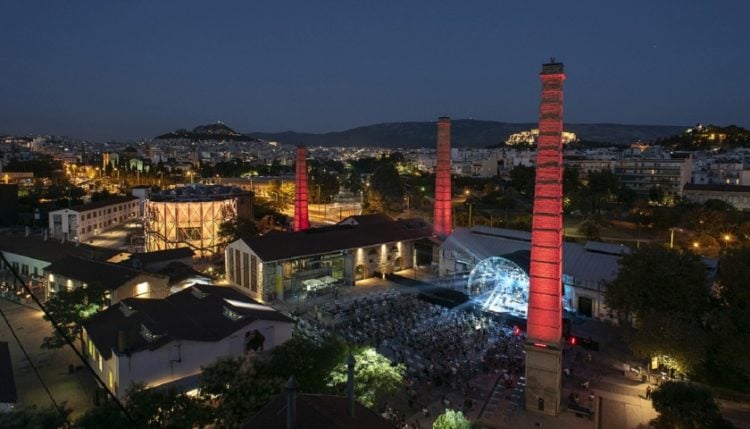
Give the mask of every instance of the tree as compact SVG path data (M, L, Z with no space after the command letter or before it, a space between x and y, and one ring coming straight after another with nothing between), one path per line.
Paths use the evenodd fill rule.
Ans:
M446 409L444 413L438 415L433 425L433 429L471 429L471 422L467 419L465 417L462 412L458 410Z
M63 288L54 294L46 303L45 307L52 318L56 321L66 337L72 341L77 337L80 341L82 351L86 350L83 343L82 328L84 321L93 315L106 304L105 289L97 285L89 285L85 287L81 287L69 290ZM53 335L43 339L42 348L51 349L61 348L66 345L66 340L53 325ZM52 321L45 315L45 320Z
M205 400L215 398L218 402L218 406L214 410L216 422L222 427L234 427L238 426L269 401L272 397L281 392L284 380L273 375L265 363L255 360L240 358L222 358L213 364L203 368L200 384L201 388L201 394Z
M665 355L670 356L675 364L675 369L682 372L689 372L697 368L704 362L708 346L708 336L703 322L709 307L709 292L706 276L706 266L694 253L672 250L657 246L644 246L621 259L617 277L607 285L605 296L607 306L617 312L621 319L635 318L632 324L624 323L625 339L635 354L642 358Z
M329 375L337 365L346 360L346 348L344 344L333 337L326 339L322 344L318 344L309 339L295 335L292 339L274 348L269 366L270 372L281 379L288 379L289 376L294 375L299 384L300 391L311 393L324 393L328 391L327 381Z
M294 184L289 182L284 182L278 179L271 182L271 186L268 193L271 197L270 205L274 208L280 211L283 211L294 202L295 194Z
M618 179L610 169L606 168L598 171L591 171L588 175L588 179L587 190L591 198L592 206L592 212L599 214L601 211L601 203L603 199L609 199L609 197L617 193L619 189L619 183Z
M67 427L68 417L71 410L65 409L58 411L53 405L45 408L38 408L34 406L27 407L18 407L6 412L0 412L0 428L7 429L54 429Z
M584 235L587 240L591 240L595 241L601 239L600 230L600 225L595 221L591 219L587 219L579 224L578 229L580 233Z
M403 384L403 379L406 367L402 364L393 364L388 358L378 353L373 347L366 347L352 352L356 363L354 372L355 384L354 388L357 399L365 406L370 408L398 390ZM346 362L342 362L330 372L329 386L343 393L347 380L347 367Z
M370 180L371 185L368 194L369 210L376 212L383 212L390 215L396 215L402 212L405 194L402 182L398 172L394 164L390 162L384 162L374 172Z
M672 381L662 384L653 394L653 406L659 415L649 423L654 429L730 429L735 427L721 416L718 406L709 390L696 384Z
M127 389L126 396L127 407L131 416L141 427L149 429L162 429L201 428L207 425L211 419L209 408L204 403L189 396L171 389L164 390L160 389L147 389L141 384L134 384Z
M220 223L219 236L221 241L227 243L235 241L240 238L255 236L258 232L258 228L254 222L239 218L237 218Z
M112 401L107 401L95 407L88 410L76 420L74 427L80 429L97 429L101 428L114 429L128 429L132 428L132 424L118 407Z
M747 390L750 383L750 362L747 358L750 353L750 288L746 285L750 275L750 247L728 249L720 258L717 282L718 288L711 317L711 337L713 344L710 350L710 369L706 372L711 375L713 379L734 388Z
M509 173L512 187L521 195L526 197L533 198L534 194L535 178L535 168L520 165L513 168Z

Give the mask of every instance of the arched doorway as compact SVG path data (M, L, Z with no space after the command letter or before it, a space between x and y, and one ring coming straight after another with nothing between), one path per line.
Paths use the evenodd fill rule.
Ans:
M400 271L403 269L402 264L402 259L401 257L397 257L394 261L393 265L394 269L394 273L396 271Z

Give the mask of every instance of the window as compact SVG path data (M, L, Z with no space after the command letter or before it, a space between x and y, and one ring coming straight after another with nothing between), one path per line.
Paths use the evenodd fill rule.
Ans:
M244 316L225 306L223 306L223 315L233 321L237 321L243 318Z
M151 342L155 341L161 337L161 335L159 335L155 334L148 329L145 325L141 324L141 328L140 332L146 341Z
M256 255L251 255L250 270L251 275L250 282L251 291L256 292L258 291L258 259Z
M243 279L242 286L249 290L251 281L253 275L252 268L250 265L250 258L248 253L242 252L243 261L242 265L245 270L250 270L243 275Z

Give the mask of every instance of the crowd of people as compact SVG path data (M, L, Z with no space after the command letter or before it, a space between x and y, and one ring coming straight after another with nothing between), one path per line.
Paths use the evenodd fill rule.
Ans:
M426 418L435 417L430 415L429 404L437 402L446 408L461 409L466 412L480 405L475 394L476 386L473 380L480 376L491 374L498 376L507 389L513 388L523 373L523 334L509 326L499 317L465 308L448 308L424 301L415 293L395 288L369 295L329 302L314 310L314 320L351 344L370 345L395 362L406 366L406 380L401 397L406 404L383 405L382 413L398 427L410 428L419 427L418 419L407 421L407 414ZM312 322L309 328L322 330Z

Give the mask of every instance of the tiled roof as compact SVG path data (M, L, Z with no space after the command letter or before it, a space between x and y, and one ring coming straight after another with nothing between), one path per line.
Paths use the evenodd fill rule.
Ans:
M149 273L124 266L123 265L81 258L73 256L68 256L51 264L44 269L46 273L58 274L67 278L80 281L92 285L98 285L109 290L114 290L136 277L143 274L154 276L159 275Z
M28 237L15 235L17 236L0 236L0 250L6 252L28 257L34 259L51 263L58 261L69 256L75 256L88 258L105 260L110 258L121 251L115 250L81 244L77 245L70 241L63 243L58 240L52 239L44 240L39 237Z
M293 323L292 319L269 307L260 304L243 294L228 287L204 285L196 285L162 299L149 299L127 298L115 305L95 315L84 323L84 328L102 355L108 359L118 345L118 335L125 335L127 343L127 352L158 348L174 340L184 340L214 342L219 341L244 326L258 320L264 320ZM156 337L149 342L141 333L143 326ZM224 314L227 310L239 316L235 321Z
M264 262L288 259L376 245L386 243L432 237L432 226L421 219L405 219L393 220L384 215L353 216L357 223L353 225L342 223L332 226L317 228L313 228L303 231L273 234L251 237L242 239Z

